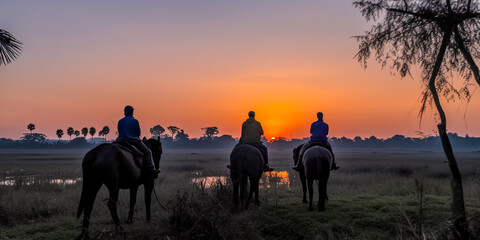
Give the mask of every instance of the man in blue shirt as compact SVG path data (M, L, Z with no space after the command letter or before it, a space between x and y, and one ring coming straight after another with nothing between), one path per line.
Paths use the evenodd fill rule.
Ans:
M329 150L332 156L332 165L331 170L335 170L339 169L335 162L335 157L331 146L329 142L327 137L329 130L328 124L323 121L323 113L318 111L317 115L318 121L312 123L310 130L311 135L310 139L303 145L300 151L299 158L297 162L297 165L293 167L294 170L299 171L303 168L302 159L305 152L309 148L315 145L319 145Z
M143 164L144 168L148 170L155 178L161 170L155 169L151 151L143 142L140 138L141 132L138 120L133 117L133 112L134 110L132 106L127 105L124 109L124 113L125 117L119 120L117 130L118 128L118 136L117 140L121 140L129 142L132 145L144 154L143 159Z

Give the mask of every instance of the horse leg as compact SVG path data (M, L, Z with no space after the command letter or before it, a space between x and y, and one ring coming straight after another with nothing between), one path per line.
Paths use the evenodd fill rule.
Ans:
M233 181L233 200L234 206L237 210L238 209L239 201L239 191L240 185L239 180L241 179L236 179L234 180Z
M306 195L307 191L307 187L305 173L304 171L300 171L300 179L302 184L303 194L303 203L308 203Z
M313 203L313 179L307 179L308 184L309 200L309 205L308 210L311 211L313 210L312 201Z
M327 188L330 171L323 173L323 176L320 181L319 187L319 191L322 190L321 202L319 204L319 211L324 211L325 209L325 203L328 198L327 192ZM326 168L329 169L331 168ZM328 167L330 167L329 165Z
M154 180L152 179L148 179L150 180L146 180L144 184L144 196L145 200L146 216L146 221L149 222L150 222L151 218L151 196L153 191L154 185Z
M77 239L89 239L88 228L89 228L90 218L96 196L100 188L101 188L102 184L101 182L95 183L87 184L87 181L84 181L84 188L86 188L84 201L84 210L83 214L84 214L83 222L82 233Z
M326 184L327 186L325 179L321 179L319 182L318 186L319 196L318 207L320 208L317 210L321 211L325 211L326 192Z
M259 198L259 180L260 179L256 178L254 180L253 188L254 186L255 199L255 203L256 205L260 205Z
M108 201L107 205L109 209L113 220L116 226L116 227L117 232L120 228L121 231L120 223L117 211L117 204L119 193L119 187L115 185L110 185L108 188L110 196Z
M255 178L251 176L249 177L250 185L248 197L246 203L246 208L248 208L252 197L254 192L255 186L254 188L255 181L252 179Z
M135 187L130 188L130 203L128 217L126 223L128 224L132 224L133 222L133 217L134 209L136 202L136 198L137 194L138 186L133 186Z
M242 176L240 182L240 202L242 206L245 204L246 193L247 187L247 180L248 180L246 176Z

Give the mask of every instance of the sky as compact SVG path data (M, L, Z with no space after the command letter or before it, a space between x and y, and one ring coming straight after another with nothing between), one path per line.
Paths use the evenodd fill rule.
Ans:
M420 94L425 86L420 80L421 73L414 69L412 76L403 79L371 60L366 70L354 59L359 44L351 37L362 34L372 26L348 0L299 1L283 0L252 0L234 1L214 0L128 1L122 0L88 1L43 1L5 0L0 3L0 28L9 31L24 44L22 53L16 61L6 66L0 65L0 137L17 139L27 132L28 123L36 124L35 132L45 133L48 138L56 138L55 129L94 127L99 131L105 124L112 129L108 138L114 138L117 121L122 118L124 105L132 105L142 128L142 135L150 136L149 129L155 125L180 127L193 138L202 136L202 127L217 126L221 135L226 134L239 137L242 123L250 110L254 110L265 131L265 137L301 138L309 136L309 125L316 120L316 112L322 111L330 128L330 137L375 137L386 138L398 134L418 136L418 130L428 135L435 135L437 117L434 110L428 110L420 126L418 117ZM474 92L470 104L463 101L447 102L443 99L448 121L447 130L461 135L480 136L480 95Z

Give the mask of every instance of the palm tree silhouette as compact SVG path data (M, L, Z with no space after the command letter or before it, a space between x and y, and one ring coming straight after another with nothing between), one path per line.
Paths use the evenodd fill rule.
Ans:
M75 130L74 131L73 127L68 127L67 130L67 135L69 135L71 141L71 136L74 134Z
M22 48L21 47L22 43L18 40L10 33L6 30L0 29L0 65L5 65L12 62L14 60L15 60L20 53Z
M85 138L85 140L88 134L88 129L89 128L85 127L81 129L81 133Z
M105 141L106 141L106 137L110 131L109 127L108 126L104 126L101 132L102 132L104 137L105 137Z
M63 130L61 129L57 129L56 134L58 136L59 140L61 139L64 134Z
M31 135L32 133L32 132L35 128L35 124L31 123L29 125L28 123L27 129L30 130Z
M94 127L90 127L89 132L89 133L92 137L93 138L96 132L96 129Z

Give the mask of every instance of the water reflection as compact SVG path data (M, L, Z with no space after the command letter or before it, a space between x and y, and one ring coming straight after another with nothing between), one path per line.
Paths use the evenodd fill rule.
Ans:
M205 177L196 177L192 179L192 183L203 185L206 188L210 188L211 186L219 183L223 185L227 184L228 178L224 176L207 176Z
M2 180L0 180L0 186L20 186L41 185L47 185L47 184L63 186L64 187L68 185L72 185L77 183L77 182L81 181L81 177L77 178L57 179L37 179L34 177L14 179L11 177L7 177L6 179Z
M267 172L265 173L266 183L263 182L263 177L260 181L260 188L264 187L268 188L275 187L281 185L286 186L290 189L290 182L289 173L286 171L270 171L272 172Z
M285 186L290 188L290 179L288 171L273 171L265 173L265 176L260 179L260 188L269 188L281 186ZM230 181L230 177L222 176L200 176L203 174L200 172L193 172L194 177L192 178L191 182L197 184L202 184L205 188L209 188L218 183L220 183L224 185L227 184L227 181Z

